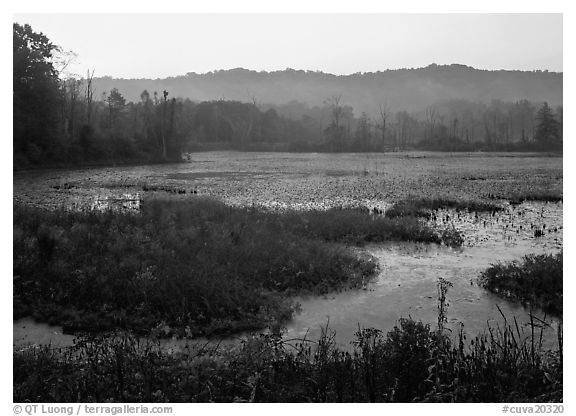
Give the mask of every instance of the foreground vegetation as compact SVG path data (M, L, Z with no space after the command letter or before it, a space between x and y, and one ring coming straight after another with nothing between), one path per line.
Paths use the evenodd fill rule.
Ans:
M563 311L563 256L561 252L554 255L549 254L541 255L526 255L521 262L515 261L508 263L500 263L493 265L482 273L479 279L479 285L506 298L528 304L532 307L539 308L550 313L561 316Z
M446 291L450 283L442 280L439 284L439 308L438 327L434 330L428 325L409 319L401 319L396 327L385 335L374 328L359 329L351 351L336 347L334 334L326 327L319 340L284 340L278 331L246 338L237 346L226 349L213 344L192 345L179 352L168 352L156 342L149 340L143 341L125 332L80 338L71 349L55 350L48 346L25 349L14 353L14 401L75 402L320 402L558 402L563 400L562 329L558 328L558 348L554 351L545 351L535 337L525 337L522 330L507 324L478 335L468 343L462 330L455 341L443 330L446 319Z
M390 219L357 209L336 209L321 211L271 213L253 208L233 208L212 199L183 197L168 199L148 199L143 202L140 213L50 210L14 205L14 319L30 315L38 321L62 325L66 331L101 331L116 328L130 329L139 333L161 332L165 335L214 335L262 328L288 321L297 307L289 298L299 293L321 293L353 287L360 287L374 275L378 264L372 259L346 247L342 243L360 244L373 241L402 240L455 244L459 235L456 230L435 230L413 217Z

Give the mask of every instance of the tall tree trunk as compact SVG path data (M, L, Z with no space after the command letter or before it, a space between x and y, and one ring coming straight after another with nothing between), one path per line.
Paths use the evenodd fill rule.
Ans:
M168 93L165 89L163 92L163 103L162 116L161 123L162 145L162 155L163 161L167 159L166 139L165 124L166 115L167 99Z
M93 69L91 74L89 70L87 72L87 82L86 93L87 115L87 125L91 125L91 119L92 107L93 95L92 82L94 74L94 70Z

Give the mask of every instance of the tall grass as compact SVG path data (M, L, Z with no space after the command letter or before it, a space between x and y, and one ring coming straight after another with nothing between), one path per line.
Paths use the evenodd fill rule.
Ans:
M432 211L443 209L447 209L464 210L472 212L497 212L503 210L503 207L495 203L476 200L466 200L443 198L431 198L409 197L397 202L384 213L387 218L420 217L428 219L432 218Z
M545 189L541 189L539 190L518 192L514 192L506 196L511 205L517 205L527 201L559 202L563 200L562 192L561 190Z
M285 340L278 331L245 338L239 346L230 349L199 347L186 349L182 352L172 353L149 341L142 341L126 333L83 338L71 349L56 352L48 347L32 348L14 353L14 401L73 402L109 401L126 402L408 402L416 401L453 402L527 402L562 401L562 329L558 327L559 345L555 351L544 351L542 343L535 342L534 324L527 338L518 326L508 321L501 327L491 328L468 342L463 332L453 341L440 324L436 329L408 318L400 320L395 328L386 334L374 328L359 328L351 351L338 349L334 333L326 326L318 340ZM446 283L439 282L439 314L446 314Z
M295 307L289 296L301 292L322 293L347 287L361 287L377 270L376 262L366 256L361 257L342 246L292 233L285 223L268 218L266 214L250 209L230 208L216 201L198 198L191 200L145 200L140 213L46 211L20 206L14 206L14 318L30 315L39 320L62 325L68 330L100 331L117 327L146 332L158 327L171 329L167 333L207 335L261 328L272 322L283 322L290 318Z
M371 216L367 210L357 209L343 209L336 208L323 211L307 211L299 212L293 211L277 215L276 219L280 219L283 224L291 229L291 231L301 236L329 241L337 241L355 244L361 244L369 242L398 241L408 241L438 243L443 243L442 233L425 225L415 217L399 218L390 219L382 216Z
M530 255L524 256L522 260L505 263L496 263L480 274L478 281L481 286L506 298L522 302L556 315L562 315L563 307L563 256L561 252L556 254Z

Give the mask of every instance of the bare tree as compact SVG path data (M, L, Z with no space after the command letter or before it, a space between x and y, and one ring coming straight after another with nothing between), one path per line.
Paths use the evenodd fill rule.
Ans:
M384 150L385 146L386 129L386 125L389 109L388 105L386 102L384 105L380 104L379 105L380 114L382 122L381 131L382 150Z
M252 130L254 123L254 115L252 110L258 110L258 102L255 94L253 93L249 93L251 101L254 107L253 109L250 109L248 125L243 134L242 135L241 142L242 146L247 140L252 132Z
M358 120L355 135L355 147L359 150L365 150L369 149L372 139L372 124L367 114L363 112Z
M484 128L485 132L485 140L486 144L491 145L493 141L493 134L490 128L490 124L489 120L488 115L484 114L483 119Z
M427 107L425 111L426 119L427 124L430 129L429 131L429 135L426 135L425 139L431 139L433 138L435 126L438 121L439 116L438 111L435 107L431 106Z
M67 85L69 92L69 114L68 133L70 137L74 137L76 129L76 108L80 87L81 82L73 78L68 80Z
M254 106L254 107L258 108L258 102L256 96L256 94L249 92L248 95L249 93L250 100Z
M93 97L94 93L93 86L94 68L91 73L90 70L87 70L86 89L85 95L86 99L86 112L87 125L90 125L91 121L92 107Z
M52 59L52 64L56 70L62 77L67 78L77 78L78 75L68 70L68 67L72 64L78 62L78 54L70 50L66 51L59 47L56 47L53 54Z
M170 114L169 130L168 136L172 144L174 141L174 124L175 120L176 104L176 98L173 97L171 100L170 111L171 109Z
M342 124L341 126L342 119L344 116L344 107L340 104L342 95L333 95L328 99L324 102L330 107L332 118L331 125L327 128L331 142L333 146L333 150L338 151L342 150L343 146L343 138L344 134Z
M458 138L458 124L459 122L458 117L454 117L454 118L452 121L452 130L451 137L454 138Z
M162 156L165 161L167 159L166 138L165 125L167 105L167 100L168 92L165 90L163 90L163 100L162 117L161 121L162 143Z
M411 117L407 111L401 111L396 114L398 134L398 140L395 144L395 151L402 150L406 150L409 144L412 144L413 140L413 132L416 121Z

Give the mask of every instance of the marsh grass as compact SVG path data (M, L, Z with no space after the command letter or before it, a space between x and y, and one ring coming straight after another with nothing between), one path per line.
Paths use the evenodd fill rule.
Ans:
M462 330L454 341L441 324L436 329L408 318L399 320L398 325L386 334L375 328L359 328L351 350L340 350L335 341L335 333L326 325L318 340L298 339L283 339L279 331L247 337L236 347L227 349L202 346L175 353L162 349L159 344L141 340L127 333L82 337L71 349L56 351L47 346L14 352L14 401L51 402L384 402L559 402L563 399L562 366L562 328L558 327L558 346L556 350L544 350L534 320L526 335L515 321L504 320L504 325L492 328L468 341ZM450 284L440 281L439 286L439 322L444 322L447 312L446 293Z
M413 217L391 219L381 216L370 215L369 211L365 209L347 209L333 208L328 210L319 211L292 211L278 215L277 218L295 233L304 237L319 239L326 241L336 241L359 245L367 243L390 241L407 241L437 243L443 243L441 232L430 227Z
M542 189L534 191L514 192L506 196L511 205L518 205L526 201L556 202L561 202L563 199L562 192L555 190Z
M445 198L429 198L409 197L397 202L384 213L387 218L419 217L428 219L432 218L432 212L441 209L451 209L472 212L495 212L502 211L504 208L498 204L476 200L460 200Z
M377 271L377 261L344 245L399 240L453 244L453 236L431 228L416 218L400 218L390 219L357 209L333 209L325 211L303 211L269 212L251 207L243 208L231 207L209 198L172 196L149 198L141 202L140 212L45 210L14 204L14 318L30 316L39 321L63 326L66 332L85 331L96 332L119 328L145 333L161 328L164 335L216 335L258 329L290 319L297 306L290 300L293 295L302 293L321 294L342 289L362 287Z
M556 254L530 255L524 256L522 260L505 263L496 263L483 272L478 279L478 283L483 287L508 299L518 301L556 315L562 315L563 307L563 256L561 252Z
M274 220L257 210L232 208L213 200L196 198L189 200L154 199L143 202L140 213L48 211L21 206L14 206L14 317L31 316L40 321L61 325L68 331L102 331L118 327L145 333L159 327L167 328L166 335L214 335L263 328L271 322L283 322L290 318L295 308L290 296L297 293L320 293L352 287L361 287L373 276L377 268L376 262L367 256L360 256L343 246L294 234L283 222Z

